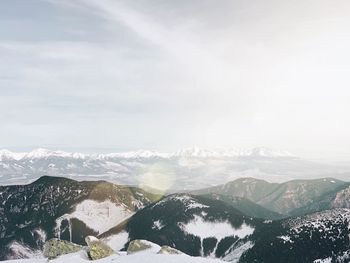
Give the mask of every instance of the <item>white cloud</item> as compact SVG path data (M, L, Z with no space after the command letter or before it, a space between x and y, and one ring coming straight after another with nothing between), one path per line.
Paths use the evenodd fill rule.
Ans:
M237 146L244 147L264 145L276 148L285 148L300 154L318 156L348 153L350 142L348 135L350 131L348 75L350 56L348 49L350 38L347 33L350 20L346 14L350 7L347 1L336 0L330 6L328 1L299 1L291 3L284 1L251 2L241 1L223 1L220 5L210 1L146 3L142 2L95 0L57 1L43 1L56 9L58 15L65 14L65 22L54 26L62 29L54 39L40 40L0 40L0 53L3 62L0 66L0 110L5 113L0 117L3 124L0 144L21 146L28 142L36 145L43 141L49 144L75 144L79 146L89 144L99 147L111 146L126 148L148 147L165 149L182 147L191 144L213 147ZM65 31L80 38L68 40ZM75 24L76 19L88 22ZM28 130L33 135L29 139Z

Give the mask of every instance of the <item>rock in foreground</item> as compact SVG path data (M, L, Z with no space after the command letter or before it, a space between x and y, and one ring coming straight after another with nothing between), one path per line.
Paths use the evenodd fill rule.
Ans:
M182 254L184 253L174 248L167 246L162 246L160 250L157 254Z
M59 240L54 238L55 239L51 239L46 242L45 241L43 252L44 257L51 259L55 258L62 255L77 252L83 249L83 247L81 246L68 241L63 240Z
M87 236L85 239L86 242L89 248L88 251L88 255L92 260L96 260L104 258L109 256L115 253L112 248L111 248L106 244L95 237L91 236Z
M149 250L155 253L156 253L161 250L161 247L158 245L154 243L150 242L146 240L134 240L132 241L131 241L128 247L127 252L128 255L138 252Z

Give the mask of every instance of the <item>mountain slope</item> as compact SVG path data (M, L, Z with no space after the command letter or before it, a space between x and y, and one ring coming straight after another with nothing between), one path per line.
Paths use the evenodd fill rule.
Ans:
M327 193L321 196L315 198L311 200L310 204L296 209L290 212L290 215L302 215L320 211L327 210L335 208L350 208L350 184L345 184L338 187L334 190Z
M201 195L204 197L222 201L230 205L244 214L251 217L258 218L275 220L276 219L280 219L285 217L287 216L272 211L265 208L253 202L246 198L241 197L231 196L216 194L209 194L205 195Z
M153 203L158 197L137 189L118 186L104 182L80 182L59 178L44 177L31 185L1 187L1 194L1 227L3 236L0 240L2 259L24 257L33 257L39 254L42 242L47 238L59 235L63 238L83 244L82 238L89 234L97 235L116 250L125 248L132 239L145 239L161 245L168 245L193 256L217 257L226 261L244 263L257 262L267 263L284 262L289 263L330 262L349 263L350 225L350 209L333 209L303 216L277 220L266 220L253 218L244 214L224 201L216 200L215 195L207 197L187 194L173 194ZM336 194L338 203L348 202L347 197L348 189L344 188Z
M120 240L119 236L124 235L124 247L132 239L147 239L160 245L168 245L176 248L192 256L203 256L218 257L226 261L245 263L257 262L264 263L284 262L289 263L307 263L319 260L332 260L341 263L349 262L348 254L350 238L350 209L334 209L312 214L305 216L272 221L255 219L248 217L221 201L185 194L176 194L167 197L142 209L122 224L104 233L100 237L113 244L113 240Z
M334 209L299 217L282 220L267 225L267 227L260 232L256 231L252 237L255 245L241 257L240 263L257 262L276 262L297 263L318 262L330 262L343 263L350 262L349 246L350 230L350 209Z
M178 249L187 254L194 256L212 256L221 257L230 252L235 251L236 247L232 244L237 243L238 245L246 243L246 239L254 232L257 225L262 224L262 220L254 219L244 215L237 210L221 201L195 196L184 194L174 194L146 207L138 212L123 224L101 235L100 238L110 239L114 236L117 236L124 232L128 233L128 240L139 239L146 239L160 245L167 245Z
M326 178L310 180L294 180L283 183L269 183L263 180L259 180L254 178L241 178L234 181L221 185L201 190L193 191L191 193L200 195L207 194L218 194L230 197L241 197L246 198L272 211L283 214L291 213L294 210L308 205L316 199L326 195L334 191L339 188L349 185L348 183L331 178Z
M109 229L132 215L137 210L157 199L157 196L136 188L120 186L105 182L78 182L70 179L45 176L29 185L5 186L0 187L0 245L4 248L0 252L0 259L16 257L22 253L24 257L32 250L40 249L45 240L54 237L58 237L67 240L71 240L76 243L83 244L85 236L90 234L96 235Z

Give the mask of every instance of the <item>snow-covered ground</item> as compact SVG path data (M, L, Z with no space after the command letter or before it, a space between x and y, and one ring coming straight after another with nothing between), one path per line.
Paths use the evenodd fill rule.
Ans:
M235 236L241 239L252 234L255 229L244 222L239 228L235 228L227 221L216 221L212 222L208 221L205 221L202 217L195 215L193 220L185 224L180 225L181 229L186 233L191 234L200 238L201 244L201 255L204 255L204 248L203 243L204 239L212 237L217 239L216 245L212 252L211 257L215 257L215 253L220 242L223 238L231 236Z
M66 214L56 220L57 230L59 230L62 220L70 220L71 218L75 218L83 222L90 228L98 232L98 233L102 233L117 225L129 217L134 213L123 206L119 206L111 202L110 200L106 200L102 202L98 202L94 200L85 200L77 205L74 212L70 214Z
M141 252L129 255L122 254L120 255L113 255L109 257L100 260L90 261L86 256L84 252L77 253L65 255L58 258L50 261L50 263L72 263L70 262L79 263L86 263L90 262L103 263L115 262L122 263L177 263L223 263L223 261L216 259L210 259L198 257L193 257L183 254L179 255L161 254L157 254L147 251L145 252ZM47 259L40 258L42 259L24 259L18 260L4 261L4 263L48 263Z
M245 223L243 223L241 227L236 229L232 227L232 225L227 221L219 222L213 221L215 222L206 221L202 218L198 216L194 216L194 220L193 220L188 223L181 226L181 227L185 232L199 237L203 239L211 237L217 238L219 241L226 237L232 236L236 236L240 238L244 238L246 236L250 235L254 232L254 228L250 226Z
M104 239L103 241L109 245L114 251L118 251L124 248L124 246L129 240L129 235L127 232L123 231L115 235L112 235Z

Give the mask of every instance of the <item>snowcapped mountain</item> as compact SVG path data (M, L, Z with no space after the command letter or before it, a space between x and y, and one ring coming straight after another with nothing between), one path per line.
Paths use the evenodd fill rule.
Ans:
M157 199L157 195L151 194L137 188L120 186L105 182L79 182L64 178L52 177L45 176L29 185L7 186L0 186L0 248L0 259L13 258L32 255L36 249L40 249L46 239L56 237L72 241L79 244L85 244L84 238L88 235L97 235L113 227L132 215L137 210Z
M39 149L26 153L15 153L4 150L0 151L0 184L20 184L32 182L43 175L61 176L77 180L106 180L114 183L126 185L147 185L157 189L159 185L152 185L152 176L162 175L165 181L167 191L199 189L225 183L241 177L250 177L261 178L276 182L281 182L293 179L329 177L346 178L350 175L350 167L339 167L312 162L295 157L285 151L275 151L264 148L258 148L247 150L221 150L213 151L196 148L190 148L171 153L163 153L154 151L142 150L131 152L103 154L90 154L72 153Z
M62 151L52 151L47 149L39 148L29 152L12 152L5 149L1 150L0 151L0 160L21 160L26 159L28 160L33 159L48 158L52 156L59 157L68 158L68 157L72 158L81 159L86 158L86 155L79 153L69 153Z
M258 147L250 149L228 149L210 150L194 147L190 148L186 148L169 155L171 156L186 157L211 158L232 157L247 157L251 156L262 157L296 157L287 151L279 150L275 150L263 147Z
M250 156L273 157L295 157L290 153L286 151L268 149L263 147L250 149L229 149L213 150L203 149L196 147L192 147L188 148L182 149L172 153L167 153L148 150L141 150L125 152L102 154L93 154L71 153L60 151L54 151L42 148L35 149L30 152L12 152L6 149L0 150L0 159L10 159L19 160L24 159L47 158L54 156L57 157L83 159L94 158L99 159L122 158L128 159L151 158L157 157L162 158L185 157L196 157L200 158L219 157L235 157Z

